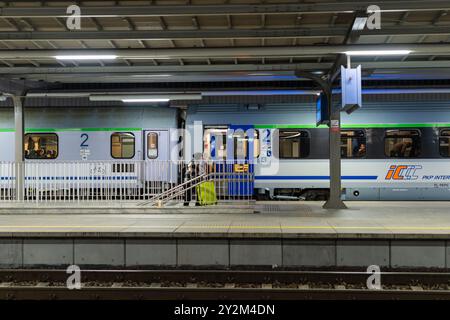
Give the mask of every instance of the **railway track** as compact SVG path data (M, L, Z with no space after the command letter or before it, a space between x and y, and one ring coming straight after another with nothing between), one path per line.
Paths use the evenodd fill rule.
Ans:
M366 288L367 272L317 271L259 271L213 270L84 270L81 274L82 288L70 290L66 288L67 273L63 270L0 270L0 299L13 300L33 299L38 300L153 300L273 300L326 299L450 299L450 273L436 272L381 272L382 290L370 290Z

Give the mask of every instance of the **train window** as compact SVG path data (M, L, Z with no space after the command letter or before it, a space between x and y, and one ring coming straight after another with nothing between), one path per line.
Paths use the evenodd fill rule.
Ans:
M254 141L253 139L254 145L253 143L254 151L254 158L258 158L260 155L260 143L259 134L259 130L255 129L254 132Z
M227 156L227 127L216 126L218 127L211 127L205 128L203 140L204 159L209 160L225 160Z
M385 156L393 158L412 158L420 156L421 151L420 138L420 130L387 130L385 137Z
M241 130L236 130L233 135L234 143L234 159L237 160L248 159L249 140L248 133ZM259 134L258 130L253 130L253 157L255 158L259 157L260 149L260 145Z
M58 156L58 138L57 134L51 133L30 133L25 135L24 144L24 154L26 159L56 159Z
M135 151L135 138L132 133L124 132L116 132L111 135L111 156L116 159L129 159L134 157Z
M283 129L279 131L279 159L296 159L305 158L309 156L310 148L310 143L309 134L307 131L294 129Z
M448 129L444 130L443 129L440 133L439 142L439 147L440 153L442 157L450 157L450 130Z
M150 159L156 159L158 156L158 134L155 132L151 132L147 134L147 157Z
M248 138L247 133L246 133L242 130L235 130L233 134L234 152L234 158L235 160L239 160L248 159Z
M366 138L364 130L341 130L341 158L363 158L366 154Z

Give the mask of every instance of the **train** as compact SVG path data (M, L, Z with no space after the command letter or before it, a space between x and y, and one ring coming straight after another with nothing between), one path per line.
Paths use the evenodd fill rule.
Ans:
M315 103L303 103L251 105L246 104L194 105L184 110L162 106L132 105L120 107L60 107L43 108L35 107L26 109L24 147L25 163L45 163L75 161L188 161L199 153L204 161L232 161L236 172L252 173L253 178L244 189L247 194L257 199L287 199L322 200L327 198L329 185L329 167L328 128L324 126L316 127ZM363 108L350 115L342 114L341 149L343 200L450 200L450 111L447 101L431 100L427 102L377 100L365 101ZM13 114L11 108L1 108L0 113L0 163L14 162L14 145ZM170 172L171 183L179 181L180 172ZM134 169L130 166L130 178Z

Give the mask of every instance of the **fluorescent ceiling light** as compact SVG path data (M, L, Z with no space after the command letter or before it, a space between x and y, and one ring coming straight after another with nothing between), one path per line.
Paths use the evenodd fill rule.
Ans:
M112 101L135 102L167 102L173 100L201 100L203 96L199 93L175 93L159 94L154 94L92 94L88 97L90 101Z
M282 95L312 95L317 92L313 90L241 90L235 90L233 91L208 91L202 92L202 96L208 96L212 97L217 96L259 96Z
M58 55L53 57L56 59L59 60L112 60L117 58L117 56L115 55Z
M147 102L168 102L171 100L167 98L163 99L161 98L153 99L147 98L143 98L141 99L122 99L122 102L128 103Z
M355 50L353 51L347 51L343 52L347 55L352 56L374 56L393 55L407 55L411 53L413 51L409 50Z
M169 74L146 74L144 75L141 74L137 75L132 75L132 77L142 78L159 77L170 77L173 75Z

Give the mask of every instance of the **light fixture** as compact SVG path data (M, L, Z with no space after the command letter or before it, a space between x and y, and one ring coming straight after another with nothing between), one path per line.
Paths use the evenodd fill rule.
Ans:
M54 56L55 59L60 60L113 60L117 58L117 56L115 55L83 55L79 54L81 55L58 55Z
M121 101L125 103L136 103L153 102L169 102L170 100L171 99L165 98L166 99L160 98L153 99L149 98L143 98L139 99L140 98L136 99L122 99Z
M167 102L173 100L201 100L203 96L199 93L166 93L160 94L156 93L152 94L112 94L90 94L89 99L91 101L110 101L135 102Z
M154 78L165 77L170 77L173 75L169 74L139 74L137 75L131 75L131 77L142 78L151 78L156 77Z
M409 50L351 50L353 51L348 51L342 52L349 56L376 56L395 55L407 55L411 53L413 51Z

